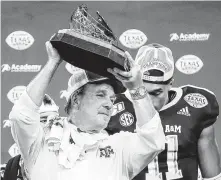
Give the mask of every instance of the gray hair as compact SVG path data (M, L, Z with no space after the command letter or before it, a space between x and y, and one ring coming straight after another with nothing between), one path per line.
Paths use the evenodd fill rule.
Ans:
M69 98L65 106L65 109L64 109L67 114L69 115L71 108L72 110L72 105L76 100L79 95L83 95L85 90L85 85L81 87L72 93Z

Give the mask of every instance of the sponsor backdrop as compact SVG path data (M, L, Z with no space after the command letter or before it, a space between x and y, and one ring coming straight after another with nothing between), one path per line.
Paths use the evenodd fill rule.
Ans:
M92 16L96 16L96 11L100 12L118 38L120 47L130 52L135 57L138 48L142 45L155 42L168 46L172 50L176 64L175 77L174 85L178 86L186 84L191 84L209 89L217 95L218 102L221 104L221 74L220 70L221 66L221 53L220 49L221 45L221 11L221 2L85 2L88 6L89 12ZM13 104L24 89L27 84L40 70L47 61L47 56L44 43L56 32L60 29L64 29L69 27L69 20L71 13L83 2L2 2L1 41L1 80L2 84L1 95L1 144L1 163L6 162L10 157L8 150L14 142L11 136L8 122L6 121ZM48 93L60 107L60 114L64 117L64 99L60 99L60 91L67 89L67 82L72 72L76 70L64 62L60 67L53 80L49 88ZM221 129L221 120L216 121L216 135L219 146L221 147L221 135L219 130ZM199 101L204 100L198 96L195 101ZM13 148L9 150L12 155ZM3 124L6 126L4 129Z

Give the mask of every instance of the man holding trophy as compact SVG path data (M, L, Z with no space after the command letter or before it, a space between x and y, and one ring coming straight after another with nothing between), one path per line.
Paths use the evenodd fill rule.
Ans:
M75 29L74 33L69 30L55 36L51 39L51 42L46 42L46 48L48 56L48 61L42 70L38 74L28 85L26 90L12 109L10 116L12 120L12 134L15 141L19 146L24 163L26 173L29 179L34 180L68 180L72 179L79 180L127 180L131 179L141 171L146 165L149 162L164 149L165 143L165 137L160 119L158 113L154 108L147 92L143 84L141 76L140 66L134 62L129 53L125 53L116 47L112 46L112 41L104 40L107 37L112 37L102 29L102 35L104 41L98 39L101 37L96 35L98 29L85 35L85 29L78 31ZM85 70L78 71L69 79L67 92L63 93L67 100L66 112L68 113L67 118L59 119L60 124L56 127L59 133L54 140L46 135L40 123L39 107L42 101L50 82L62 61L61 59L74 61L72 63L88 70L90 66L85 64L92 63L98 59L105 67L108 72L103 70L104 67L97 67L94 71L96 74ZM113 105L115 98L115 94L125 92L125 88L129 90L133 103L137 119L137 124L136 133L124 132L109 136L102 130L106 127L110 119L113 109ZM86 8L81 6L74 14L75 19L78 18L79 22L86 27L85 21L83 16L87 17ZM79 61L79 56L74 55L83 53L91 56L85 56ZM101 22L103 27L110 28L103 22L103 18L99 16ZM66 50L73 53L69 55L69 60L65 53ZM60 39L57 44L53 42L53 38ZM89 23L88 26L91 30L94 25ZM100 74L108 74L108 77L97 75ZM103 59L107 60L105 64ZM108 54L105 58L105 53ZM104 52L106 49L108 53Z

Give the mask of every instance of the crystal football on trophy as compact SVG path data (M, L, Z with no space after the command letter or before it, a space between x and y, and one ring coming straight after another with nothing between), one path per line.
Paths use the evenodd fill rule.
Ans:
M113 78L113 75L107 72L107 68L112 68L116 67L122 70L129 70L129 64L124 51L117 46L117 41L115 36L110 28L101 15L97 11L97 19L93 18L88 12L88 9L86 5L80 5L73 13L70 19L70 28L68 29L59 30L50 40L52 44L58 51L62 59L71 64L75 66L95 73L103 76Z

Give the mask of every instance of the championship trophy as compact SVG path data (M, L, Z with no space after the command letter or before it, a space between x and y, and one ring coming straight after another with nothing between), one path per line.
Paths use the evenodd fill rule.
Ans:
M117 46L117 41L115 36L110 28L98 11L97 12L97 19L93 18L88 12L88 9L86 5L80 5L73 13L70 19L70 29L66 29L60 30L52 37L51 42L54 48L56 48L60 55L62 59L71 64L75 66L95 73L106 77L113 78L114 76L108 72L107 73L107 68L117 68L128 71L130 67L124 51Z

